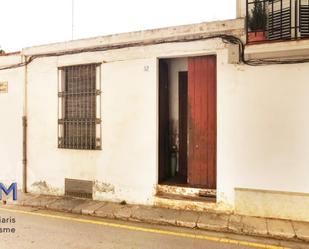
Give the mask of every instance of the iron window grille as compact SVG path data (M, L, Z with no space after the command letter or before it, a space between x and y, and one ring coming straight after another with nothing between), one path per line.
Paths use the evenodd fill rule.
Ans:
M72 149L93 150L101 149L101 88L100 84L101 80L100 68L100 64L88 64L84 65L77 65L58 68L58 148Z
M247 39L247 43L276 40L291 40L307 38L309 37L309 0L246 0L247 4L246 23Z

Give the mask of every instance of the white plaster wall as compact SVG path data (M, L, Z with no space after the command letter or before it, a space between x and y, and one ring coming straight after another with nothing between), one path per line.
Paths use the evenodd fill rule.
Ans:
M57 148L57 66L64 62L56 58L47 58L38 60L29 66L29 175L28 184L31 191L52 194L64 194L64 178L69 178L96 181L95 190L95 198L115 201L122 200L133 203L150 203L157 179L157 132L156 128L157 120L157 76L157 62L156 58L121 61L106 63L102 64L102 96L102 151L65 150ZM99 54L97 60L101 59Z
M8 93L0 93L0 166L0 182L7 184L11 184L13 182L17 182L19 190L22 188L22 135L23 97L23 86L24 72L22 68L17 69L0 70L0 82L8 82ZM20 56L9 56L15 58L0 58L0 64L3 66L20 61Z
M29 112L28 123L28 155L29 159L28 168L28 187L31 192L60 195L64 193L64 178L70 178L95 181L95 198L114 201L125 200L130 203L139 203L152 204L158 172L158 153L157 126L158 122L157 69L157 58L207 54L213 54L217 49L226 50L226 45L219 40L172 44L164 44L151 46L127 48L118 50L53 57L40 58L33 61L28 67L28 108ZM102 67L102 151L96 151L66 150L57 148L57 67L62 66L89 63L103 62Z
M218 197L219 210L234 210L235 188L262 189L305 193L309 193L308 171L309 151L309 118L308 99L309 86L307 78L309 64L279 65L255 67L228 64L229 58L228 50L219 40L172 44L165 44L93 53L38 59L29 65L29 178L28 183L31 191L39 191L47 193L64 194L64 177L97 181L96 189L109 185L108 192L95 192L96 199L125 200L132 203L152 203L154 187L157 182L157 123L158 119L157 104L157 58L165 58L213 54L217 54L218 100L218 153L217 157ZM57 66L104 61L102 68L102 131L103 147L102 151L85 151L61 150L57 148Z
M28 67L28 186L31 192L37 192L49 194L64 194L64 178L71 178L95 181L95 199L114 200L125 200L130 203L140 203L151 204L157 179L158 169L158 115L157 58L173 58L217 54L217 94L218 118L217 155L218 209L227 210L235 210L235 188L248 189L247 193L239 197L239 202L248 204L255 194L251 189L270 191L266 198L264 194L258 196L265 207L271 205L272 191L285 191L285 195L294 192L300 193L293 200L304 200L298 196L304 196L309 193L308 168L309 156L309 87L308 78L309 64L278 65L255 67L227 64L235 55L227 50L232 46L225 44L219 39L211 40L142 46L97 52L35 59ZM65 150L57 148L57 67L61 66L102 62L102 151ZM0 71L0 81L9 81L9 93L0 95L1 132L0 153L1 162L0 181L8 182L17 181L21 187L22 161L22 119L23 83L24 69L19 69ZM243 20L238 20L174 27L168 29L139 32L43 46L24 49L23 53L28 55L103 45L123 44L167 38L175 39L184 35L197 34L209 34L214 31L242 34ZM271 53L274 47L259 45L246 47L248 59L255 54ZM4 57L0 62L1 66L20 62L21 56ZM284 218L302 206L296 203L293 210L288 204L278 217ZM307 48L307 44L298 41L289 43L299 53ZM289 50L275 43L277 55L287 54ZM244 16L245 0L238 0L240 17ZM272 209L259 211L270 216L280 210ZM281 208L290 198L279 198L282 205L276 205ZM304 220L309 215L303 210L299 210ZM184 63L176 64L174 68L183 68ZM246 206L247 210L256 210L251 206ZM240 211L245 209L240 204Z
M179 72L186 71L188 70L188 58L187 57L183 58L169 59L169 68L170 94L170 102L174 104L170 106L170 114L173 119L174 120L178 121L179 117L179 109L178 111L179 103L179 93L178 89L179 81Z
M188 58L184 57L186 58L178 58L169 60L169 104L170 102L169 109L171 126L170 128L172 133L176 138L177 136L177 141L173 141L177 144L178 144L179 128L179 78L179 72L188 70L188 64L187 62Z

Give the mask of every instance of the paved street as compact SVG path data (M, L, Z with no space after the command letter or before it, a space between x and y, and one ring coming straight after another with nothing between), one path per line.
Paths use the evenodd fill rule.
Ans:
M9 207L0 208L1 223L0 224L0 249L15 249L19 248L28 249L40 249L44 248L49 249L63 249L70 248L75 249L110 248L176 248L190 248L199 249L203 248L218 249L261 248L278 249L283 247L290 248L309 248L309 244L299 243L295 243L227 234L209 232L165 226L148 225L140 223L128 222L121 222L113 220L107 220L86 216L40 210L36 210L32 208L20 207ZM3 228L16 229L15 233L9 233Z

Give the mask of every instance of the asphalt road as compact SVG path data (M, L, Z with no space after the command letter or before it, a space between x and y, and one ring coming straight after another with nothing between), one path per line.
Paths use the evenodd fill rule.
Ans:
M5 207L0 209L0 249L84 249L127 248L131 249L144 248L151 249L168 248L175 249L182 248L203 249L207 248L212 249L239 249L266 248L273 249L292 248L309 248L309 244L293 243L281 241L219 233L208 232L196 230L165 226L160 226L138 223L99 219L86 216L55 212L16 207ZM4 230L9 227L11 234ZM13 227L15 230L14 234L12 231Z

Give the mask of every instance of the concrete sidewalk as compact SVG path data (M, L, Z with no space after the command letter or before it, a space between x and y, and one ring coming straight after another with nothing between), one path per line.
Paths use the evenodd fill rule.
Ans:
M229 232L238 234L260 236L281 239L309 242L309 222L304 222L264 218L253 217L230 214L226 214L206 212L185 211L138 205L124 205L116 203L97 201L66 197L62 197L25 194L20 194L17 202L7 204L35 207L42 209L46 209L88 215L105 218L144 222L165 225L170 225L216 231Z

